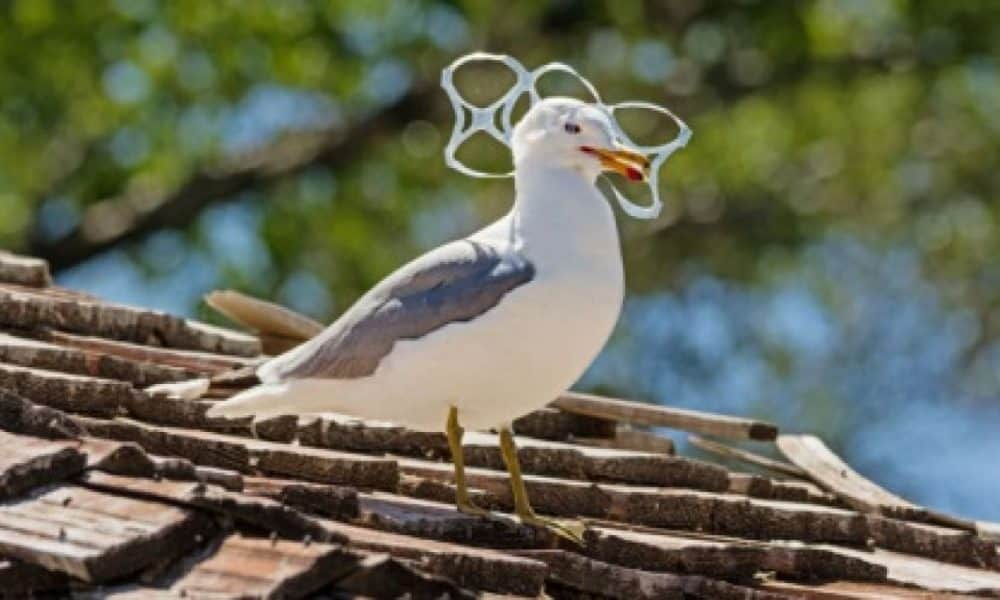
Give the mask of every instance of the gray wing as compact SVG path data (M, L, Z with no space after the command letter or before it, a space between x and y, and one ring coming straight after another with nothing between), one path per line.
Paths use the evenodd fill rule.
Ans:
M260 378L267 382L301 378L357 378L373 374L382 358L389 354L396 341L417 339L450 323L469 321L497 306L506 294L533 279L535 271L531 263L519 255L499 252L494 248L469 240L460 240L435 249L401 268L379 283L336 321L312 340L264 364L258 371Z

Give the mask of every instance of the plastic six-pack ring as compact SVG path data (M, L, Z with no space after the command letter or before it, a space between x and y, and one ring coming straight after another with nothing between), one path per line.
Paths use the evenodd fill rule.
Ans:
M674 152L686 145L692 134L690 128L667 108L643 101L628 101L610 105L604 103L595 87L574 69L565 63L553 62L529 71L517 60L507 55L476 52L459 58L442 71L441 84L447 93L455 114L455 121L450 138L444 150L446 165L468 176L480 178L498 178L511 177L514 173L489 173L470 168L456 157L457 149L475 133L484 132L510 149L513 129L512 116L516 104L524 93L528 93L530 105L534 106L541 98L536 83L547 73L562 72L577 78L593 97L592 105L605 113L613 128L615 137L622 146L646 156L650 159L650 175L646 182L650 189L651 204L644 206L631 202L612 183L610 187L621 208L632 217L642 219L655 219L663 208L658 189L659 170ZM461 96L454 84L454 74L457 69L471 62L492 62L504 64L516 77L515 85L502 96L487 106L477 106ZM634 142L621 128L614 113L623 109L649 110L668 116L677 125L679 132L670 142L658 145L641 145ZM500 110L499 128L495 117Z

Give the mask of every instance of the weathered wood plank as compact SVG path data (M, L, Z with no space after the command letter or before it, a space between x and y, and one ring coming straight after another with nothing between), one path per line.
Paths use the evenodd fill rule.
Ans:
M79 450L87 456L87 468L100 470L115 475L198 482L216 485L228 490L239 491L243 490L243 480L241 474L232 471L197 465L185 459L173 457L162 457L149 454L138 445L132 442L123 442L84 436L80 441Z
M451 579L461 587L503 594L511 594L534 597L540 593L547 571L545 565L539 561L508 555L498 551L481 549L369 529L328 520L323 520L323 526L348 538L348 546L374 552L383 552L398 558L414 561L422 570Z
M460 513L455 507L453 502L433 502L378 492L360 494L360 524L379 530L454 543L493 548L533 548L554 547L557 543L556 537L548 531L523 525L508 515L497 513L488 518L475 517Z
M355 527L331 526L331 522L303 515L266 498L251 498L244 494L226 493L219 489L187 483L124 478L98 473L88 473L83 480L84 484L99 490L174 501L226 513L234 519L252 524L265 530L272 530L284 537L300 539L308 535L312 540L333 541L370 549L375 548L408 558L425 560L444 574L454 575L461 566L463 557L473 565L499 568L508 565L502 555L495 555L459 546L440 544L417 538L381 537L375 532ZM393 527L402 522L402 511L415 511L417 507L407 505L405 499L395 499L387 494L366 495L367 502L362 511L366 515L362 520L370 525L376 521L383 527ZM273 490L274 481L249 478L248 493L262 492L269 495ZM436 507L442 512L451 511L456 515L453 519L480 522L479 533L493 526L490 521L460 515L453 510ZM424 533L430 533L433 528L442 526L442 516L437 524L426 522L415 525ZM426 507L418 517L426 519L433 517L433 507ZM510 523L513 528L521 528L524 536L533 536L533 529ZM524 564L515 561L514 567L524 570ZM444 525L454 531L456 522ZM372 539L379 540L382 545L371 543ZM465 575L475 581L475 576Z
M868 562L884 566L887 570L888 581L908 586L915 586L922 589L945 593L957 593L1000 597L1000 572L945 563L909 554L879 549L870 552L858 549L835 546L822 546L828 551L845 556L859 558Z
M776 444L785 456L819 485L841 497L847 504L860 511L880 514L884 508L895 509L917 509L915 505L889 492L859 474L832 452L817 436L785 434L778 437Z
M163 382L178 381L194 377L196 373L192 371L148 362L141 362L122 358L95 351L83 350L31 339L22 338L0 332L0 362L21 366L122 381L141 387Z
M834 553L822 548L799 543L787 544L743 540L718 536L639 528L632 530L610 525L594 525L587 530L585 554L594 559L631 568L687 574L697 574L731 580L746 579L758 572L771 571L779 575L800 576L807 573L812 579L870 581L886 581L887 568L863 560Z
M94 351L138 362L147 362L186 370L202 375L212 375L244 367L257 359L190 350L180 350L84 335L80 335L49 329L43 329L32 332L38 339L67 347L76 348L87 351Z
M695 447L718 456L729 458L769 470L782 475L800 479L809 479L809 474L804 470L796 465L780 461L739 448L730 446L695 435L690 435L687 440Z
M864 516L849 511L826 507L748 498L741 496L684 489L649 487L602 483L528 475L525 482L534 507L541 512L558 516L603 518L646 526L716 533L754 539L769 539L776 538L839 542L864 545L870 533ZM466 476L470 485L492 494L503 503L503 508L509 510L512 506L507 474L500 471L469 467ZM401 458L399 464L401 473L450 483L453 477L451 465Z
M156 456L148 453L137 443L92 437L81 437L78 449L87 457L87 468L99 470L114 475L196 482L211 484L233 491L243 491L244 484L242 475L238 472L209 466L197 465L185 458Z
M20 496L26 492L42 485L62 481L83 469L86 462L85 456L77 449L78 443L70 440L49 440L12 434L0 431L0 446L3 450L0 454L0 500L6 500Z
M436 502L448 505L453 505L455 500L455 486L444 479L440 480L402 473L397 492L403 496ZM495 495L474 487L469 487L468 491L471 499L477 505L487 509L496 510L502 510L510 505Z
M575 440L579 438L610 439L615 437L616 422L568 412L550 408L543 408L516 419L512 424L512 428L515 434L532 438L559 441Z
M778 437L776 444L785 456L804 471L820 486L841 498L846 504L862 512L880 514L894 518L938 524L974 532L977 528L973 522L937 512L916 505L886 490L858 473L848 465L817 437L812 435L796 435L786 434Z
M127 419L103 420L75 417L77 422L94 436L136 442L149 453L186 458L196 464L233 470L248 474L267 473L273 475L298 478L321 483L348 484L361 488L393 490L398 482L398 471L394 460L325 449L296 446L209 432L151 425Z
M260 352L260 342L254 337L173 316L162 312L109 303L66 298L58 295L38 293L21 288L0 285L0 325L22 329L49 327L74 333L91 335L147 344L244 356L257 356Z
M728 490L731 493L746 495L759 498L809 503L844 508L845 506L837 497L824 491L810 482L799 480L788 480L774 479L751 474L730 472L729 476L730 486Z
M655 453L584 446L518 436L520 464L525 472L567 477L643 483L653 485L684 486L712 490L725 490L729 486L726 471L720 467L699 461ZM322 419L309 421L300 426L298 433L300 442L307 445L370 452L383 452L428 458L448 457L447 444L444 434L411 431L391 424L367 422L331 415ZM463 440L466 464L503 469L497 436L489 433L467 432Z
M518 436L519 456L525 472L569 477L644 483L655 485L679 485L714 490L725 490L728 486L726 471L719 467L698 461L655 453L585 446ZM302 422L298 432L299 441L306 445L369 452L383 452L428 458L448 457L447 444L444 434L412 431L392 424L360 421L346 416L328 415L321 418ZM466 432L463 444L467 464L502 468L497 435L488 433Z
M351 520L357 518L360 513L358 492L355 488L274 478L252 477L244 477L243 491L249 495L266 497L300 510L340 520Z
M208 305L234 322L255 333L261 341L263 352L270 355L277 355L297 346L321 332L324 326L312 319L277 304L252 297L233 290L218 290L205 295L204 299Z
M653 453L581 446L545 440L517 437L519 459L523 470L529 473L595 481L611 481L664 486L675 486L717 491L727 490L729 484L726 470L715 465L691 459ZM467 432L463 440L466 464L500 470L504 469L497 435L477 432Z
M785 600L796 596L763 591L697 575L680 575L669 573L655 573L613 565L569 552L558 550L538 550L518 553L546 563L550 571L550 578L559 583L587 593L625 600L648 600L697 598L712 600Z
M295 438L298 427L298 419L293 416L283 416L257 421L250 417L237 419L217 418L208 418L205 413L214 404L209 401L184 399L145 392L137 392L128 400L127 407L130 417L149 423L194 429L200 429L243 436L258 437L264 440L279 442L290 442Z
M355 569L360 561L359 557L337 545L318 543L306 543L246 537L235 534L226 537L210 555L200 561L170 586L170 590L192 598L215 594L237 597L280 598L302 598L333 582Z
M996 548L992 543L977 536L975 532L873 515L867 515L871 539L877 547L910 554L928 557L945 562L992 569L1000 568Z
M0 282L17 284L26 286L43 287L51 285L52 281L47 262L41 259L14 254L0 249Z
M567 517L593 517L652 527L704 532L761 540L782 539L819 543L825 542L864 546L871 540L885 548L913 553L945 561L981 566L990 564L993 545L972 533L869 515L826 506L763 499L686 489L660 488L590 482L529 475L524 478L529 494L536 509L543 513ZM499 471L471 467L467 472L468 484L488 493L500 503L500 508L510 511L512 504L507 475ZM450 465L412 459L400 458L400 471L406 475L451 483L453 475Z
M211 522L194 513L163 504L105 494L74 485L65 485L48 489L21 501L0 505L0 551L3 555L91 582L103 582L133 573L161 559L186 552L211 530Z
M713 436L738 439L774 440L779 432L776 426L766 422L696 411L610 398L574 392L567 392L551 403L551 406L567 411L605 419L650 426L660 426Z
M609 438L576 437L572 440L579 445L658 453L669 455L675 455L675 445L671 438L651 432L633 429L619 426L614 436Z
M283 538L301 540L307 537L316 541L344 543L344 539L331 533L318 524L316 520L290 507L265 497L256 497L197 482L159 480L131 477L123 477L97 471L91 471L81 476L79 483L87 488L116 495L173 503L179 503L227 515L233 519L266 531L272 531Z
M70 418L62 412L48 407L36 404L0 386L0 427L10 432L52 439L69 439L76 438L84 433L81 427Z
M356 549L354 553L363 554L362 560L350 574L336 581L335 590L353 597L368 598L437 598L453 600L472 600L480 596L472 592L461 588L450 580L425 573L406 562L381 553L365 553Z
M880 600L884 599L901 600L966 600L970 596L964 595L927 591L901 585L853 582L819 582L797 583L788 581L768 580L761 584L762 589L778 593L790 594L797 598L806 598L810 600Z
M448 457L448 447L446 438L443 433L421 432L386 423L367 422L346 416L330 414L318 419L303 419L297 431L299 442L305 445L342 450L369 452L387 452L395 454L433 458Z
M217 311L239 324L256 332L281 337L301 343L321 333L324 328L322 324L306 316L274 303L252 297L234 290L217 290L205 295L204 299L206 303Z
M128 401L136 391L128 383L107 379L95 378L4 364L0 364L0 387L38 404L69 412L108 417L125 414Z
M58 593L64 593L69 586L69 579L65 574L53 572L36 565L13 560L0 559L0 595L6 598L33 598L54 596Z

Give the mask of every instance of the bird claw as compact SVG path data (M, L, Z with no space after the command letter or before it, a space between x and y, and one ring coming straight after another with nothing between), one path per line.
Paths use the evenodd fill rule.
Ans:
M457 510L463 514L476 517L488 517L492 514L487 510L477 505L470 501L460 501L456 503Z
M587 528L585 523L579 520L563 519L556 519L541 517L535 514L530 514L526 515L519 515L519 520L524 524L544 529L570 542L582 547L586 545L584 537Z

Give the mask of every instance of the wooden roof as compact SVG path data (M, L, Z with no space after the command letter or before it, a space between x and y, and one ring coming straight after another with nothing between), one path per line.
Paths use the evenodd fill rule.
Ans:
M520 596L643 598L933 598L972 595L1000 597L1000 528L934 512L893 495L850 469L815 436L781 433L770 423L570 393L515 423L529 492L537 509L544 514L586 519L586 547L577 547L509 517L512 504L495 434L471 431L464 442L474 499L497 512L490 520L465 516L453 509L452 473L444 436L331 416L317 421L282 417L256 423L206 418L211 403L253 383L251 366L260 360L262 338L149 310L124 306L53 286L44 261L0 253L0 588L12 597L48 593L117 598L346 597L473 597L487 593ZM697 433L692 444L720 459L718 463L676 455L671 439L650 426ZM147 392L149 385L197 378L209 380L195 400ZM778 448L769 458L733 440Z

